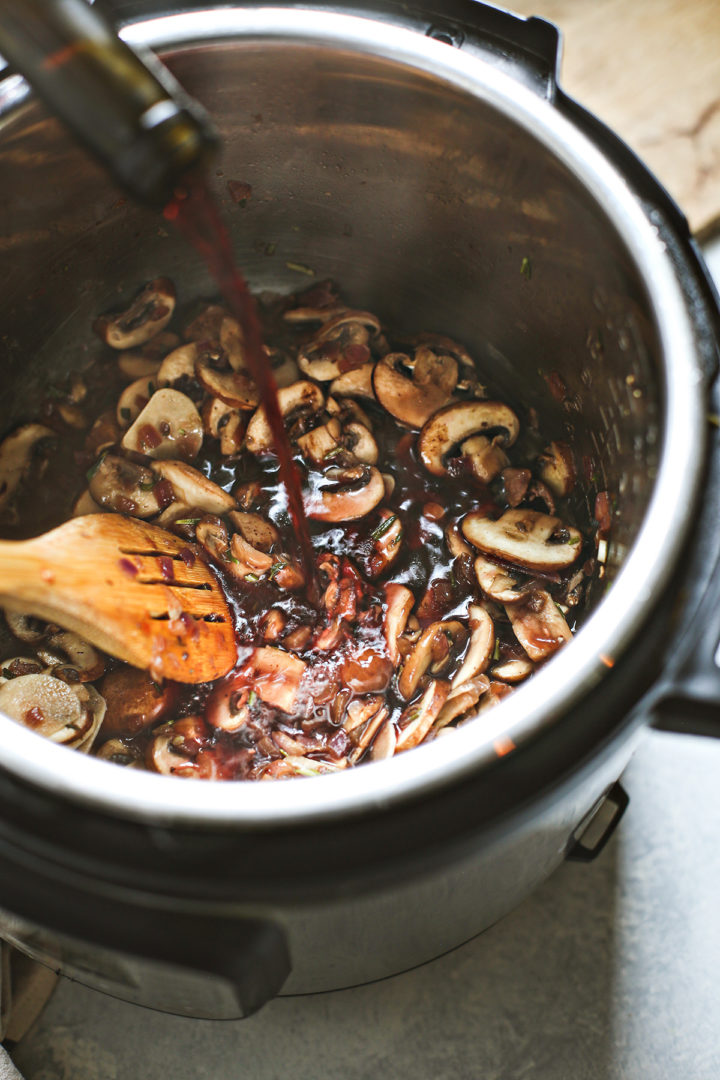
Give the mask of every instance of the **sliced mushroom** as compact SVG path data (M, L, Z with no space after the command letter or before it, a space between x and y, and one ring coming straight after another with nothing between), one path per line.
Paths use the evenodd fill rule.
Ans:
M256 385L247 373L230 369L220 371L207 356L200 356L195 362L195 374L202 385L212 394L236 408L249 411L258 407L259 395Z
M500 474L509 463L509 459L502 448L503 436L496 436L492 439L480 435L476 435L466 440L460 446L461 455L468 464L472 472L481 483L488 484Z
M322 488L318 487L305 498L305 508L307 516L315 520L330 522L350 521L362 518L379 504L385 496L385 487L382 476L374 466L358 466L353 468L327 470L324 477L337 486Z
M162 387L172 386L182 379L194 379L196 362L208 349L207 343L190 342L179 346L165 356L157 372L156 379L157 386Z
M568 495L574 488L576 476L572 450L566 443L558 441L552 441L538 458L540 478L550 489L554 495L560 498Z
M528 586L528 580L517 572L501 566L482 555L476 558L474 565L478 583L483 593L491 599L502 604L513 603L521 600Z
M305 460L319 468L323 468L343 454L342 435L342 426L338 418L332 418L325 424L314 428L298 438L297 443Z
M370 747L369 756L373 761L391 758L395 753L397 746L397 731L391 719L387 718L378 731Z
M550 595L545 590L536 590L520 604L507 605L505 609L512 626L513 632L530 659L537 662L550 656L571 639L572 635L567 622Z
M389 711L381 697L372 696L352 700L348 705L343 726L345 731L351 738L353 745L353 749L348 756L349 764L355 764L363 755L383 724L388 720Z
M399 677L397 687L401 696L407 700L411 698L417 689L423 676L429 671L433 674L440 674L450 663L450 646L464 641L467 635L464 626L456 620L434 622L423 631L406 659Z
M410 589L400 584L390 583L384 586L386 601L383 628L388 654L395 668L399 665L401 658L398 641L404 632L411 612L415 602L414 596Z
M380 330L380 324L375 316L367 312L348 310L325 322L309 344L301 347L298 353L298 366L303 373L321 382L327 382L354 368L362 366L370 360L371 352L368 343Z
M118 400L116 411L117 424L122 429L126 429L131 425L144 409L155 392L156 384L153 380L146 377L137 379L123 390Z
M157 479L152 470L114 454L105 453L89 475L89 491L91 496L103 509L126 514L143 519L151 517L161 509L156 492Z
M241 371L245 368L244 349L244 337L242 328L237 320L231 316L227 316L221 321L219 333L219 342L227 358L231 368L235 371Z
M120 353L118 357L118 368L123 374L132 379L155 376L165 356L180 344L180 339L177 334L167 331L156 334L139 349Z
M414 359L403 353L389 353L376 365L373 374L373 390L378 401L391 415L410 428L419 429L440 409L449 402L457 382L458 370L457 362L449 355L436 353L425 346L420 346L416 349ZM401 372L403 368L412 371L412 379Z
M61 631L49 635L37 647L38 656L48 665L62 665L71 668L74 674L73 682L80 683L94 681L102 676L105 670L105 658L88 642L75 633L68 631Z
M300 306L283 312L283 319L289 323L299 325L315 322L324 323L331 321L344 313L348 310L347 305L337 302L332 302L324 306Z
M502 559L530 570L543 571L559 570L569 566L578 558L582 547L582 537L578 530L565 524L558 518L525 509L513 509L507 511L497 520L486 517L480 512L474 512L467 515L462 524L462 530L466 538L478 549L494 557Z
M107 709L102 726L102 736L134 736L145 729L162 721L176 702L177 694L175 686L169 682L158 686L148 673L128 666L122 666L107 673L100 686L100 691L106 703Z
M234 576L240 576L247 580L255 580L269 572L276 562L275 558L267 553L259 550L250 545L243 537L236 533L231 537L230 548L231 557L234 562Z
M5 616L8 627L13 635L22 642L34 645L43 640L51 630L51 625L35 616L7 610Z
M116 410L108 410L100 415L92 426L85 440L85 449L89 455L96 456L119 442L122 436L122 430L116 418Z
M345 447L353 459L364 464L374 465L378 462L379 452L375 439L366 425L355 422L345 424L343 439Z
M369 577L374 580L389 569L396 561L402 549L403 529L402 522L399 516L387 508L381 508L378 513L380 521L370 534L370 538L373 543L373 550L367 562L367 572Z
M223 521L212 516L208 516L196 524L196 539L211 560L221 567L228 575L239 581L244 581L250 571L248 567L241 564L239 559L235 557L231 549L231 543L227 528Z
M431 729L442 709L449 695L450 689L450 684L443 680L432 679L420 699L405 709L398 722L398 733L396 747L398 753L419 745Z
M432 332L424 332L416 335L410 340L410 344L427 346L438 353L448 354L456 360L458 364L459 373L457 389L472 392L474 396L484 397L484 389L478 385L476 366L465 346L446 336Z
M201 509L208 514L223 515L236 506L235 499L196 469L182 461L161 460L153 462L152 471L170 484L177 500L189 507Z
M104 715L104 702L92 687L75 687L64 681L43 673L20 676L4 683L0 688L0 711L27 727L54 742L75 748L89 749L89 740L94 738Z
M210 729L201 717L193 715L162 726L154 732L146 750L145 761L148 769L166 775L181 777L191 777L200 775L197 758L203 746L210 740Z
M529 659L523 658L514 658L493 665L491 671L493 678L501 680L502 682L514 684L522 681L531 675L535 669L534 665Z
M272 646L263 646L253 649L249 658L240 668L234 677L217 686L210 697L207 714L209 721L214 727L229 731L238 730L250 717L255 699L260 698L265 704L289 714L293 713L297 705L301 683L306 667L304 662L290 653Z
M437 732L466 713L469 709L476 705L482 695L486 692L490 685L490 681L487 676L481 675L470 680L452 686L447 698L433 726L433 732Z
M174 311L176 299L175 288L168 278L157 278L147 284L126 311L114 316L109 315L98 318L93 325L95 332L111 347L120 350L130 349L145 343L165 328Z
M280 534L275 526L257 513L236 511L230 511L229 519L233 526L242 536L245 540L255 548L263 552L269 552L280 541Z
M134 745L125 743L121 738L112 738L104 742L94 754L96 758L129 768L138 768L141 763L141 751Z
M468 610L468 620L470 632L470 643L465 657L461 666L453 678L450 686L453 690L484 672L492 657L495 644L495 633L493 621L488 613L480 604L470 604Z
M287 387L279 389L277 395L280 412L285 420L298 413L309 416L317 413L323 408L325 401L322 391L316 384L305 380L301 380ZM246 432L245 445L252 454L265 454L272 450L273 438L264 407L260 406L251 418Z
M172 459L193 460L201 449L204 435L202 421L196 407L190 398L176 390L167 388L156 391L121 440L124 449L139 452L156 459Z
M445 530L445 537L447 545L451 555L456 558L466 555L472 555L472 549L463 538L457 523L453 521Z
M368 362L343 373L333 380L330 387L330 394L335 397L360 398L370 400L376 400L373 385L373 373L375 365L373 362Z
M54 431L43 425L31 423L22 426L6 437L0 445L0 509L4 508L13 496L30 467L33 456L39 444L44 440L57 437Z
M519 422L514 412L506 405L500 402L480 400L473 400L449 405L437 412L424 425L418 441L418 454L424 466L434 475L442 476L448 474L445 459L451 449L484 432L502 430L507 433L503 437L503 446L510 446L516 441L519 431Z

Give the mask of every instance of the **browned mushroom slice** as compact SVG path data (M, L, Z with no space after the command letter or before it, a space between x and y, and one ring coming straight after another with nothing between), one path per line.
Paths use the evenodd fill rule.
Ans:
M118 424L114 410L108 410L100 415L92 426L85 439L85 449L89 455L95 456L119 442L122 435L122 430Z
M52 625L34 616L19 612L7 610L4 614L9 629L14 636L22 642L34 645L43 640L52 630Z
M152 467L153 473L168 481L177 500L187 506L202 509L205 513L221 515L236 507L234 498L196 469L182 461L161 460L153 462Z
M550 595L545 590L536 590L520 604L507 605L505 609L516 637L532 661L544 660L571 639L572 635L567 622Z
M466 347L447 336L431 332L424 332L414 336L411 340L411 344L428 346L436 352L449 355L458 362L458 378L457 389L471 392L476 397L485 397L484 388L478 385L476 366Z
M114 454L105 453L89 475L89 491L91 496L103 509L126 514L146 520L161 510L156 491L157 479L152 470Z
M32 423L21 426L6 437L0 445L0 509L4 508L13 496L30 467L35 450L44 440L56 437L56 433L43 425Z
M177 777L191 777L201 775L196 759L201 748L208 738L210 730L200 716L187 716L171 724L164 725L155 731L146 749L145 764L149 770Z
M380 324L375 316L367 312L348 310L323 324L310 343L301 347L298 353L298 365L303 374L322 382L331 381L347 371L364 365L371 359L369 341L380 332Z
M333 380L330 387L330 394L336 397L342 397L353 398L357 397L369 400L375 400L375 393L373 389L373 373L375 365L372 361L343 373Z
M389 712L383 701L382 697L373 696L364 698L357 698L349 703L343 725L345 731L350 737L354 746L348 757L349 764L354 764L362 757L382 725L388 720Z
M467 634L464 626L456 620L434 622L422 632L415 645L405 661L397 683L398 693L408 701L417 689L423 676L429 671L433 674L439 674L447 667L450 661L451 647L466 639Z
M457 382L458 369L456 361L448 355L436 353L424 346L419 346L413 359L403 353L389 353L375 365L373 376L373 390L378 401L391 415L410 428L419 429L440 409L450 401ZM402 373L402 368L412 372L411 378Z
M297 443L305 460L319 468L323 468L343 454L343 446L341 442L342 432L342 426L338 418L332 418L325 424L312 429L298 438Z
M492 657L495 644L495 634L493 621L487 611L480 604L470 604L468 610L468 621L470 632L470 641L468 649L461 666L453 678L451 685L453 690L464 683L468 682L484 672Z
M374 465L378 462L379 452L375 439L366 425L356 422L345 423L343 435L343 442L348 452L355 460L364 464Z
M196 523L196 540L201 546L212 561L224 569L227 574L239 581L243 581L249 571L232 552L230 539L226 525L218 518L209 516Z
M458 523L453 521L445 530L445 537L447 545L451 555L456 558L466 555L472 555L472 549L463 538Z
M332 487L318 487L305 498L305 513L312 519L329 522L336 522L357 520L363 517L378 505L385 496L385 487L382 476L374 466L357 466L352 468L342 469L328 469L324 478L331 481Z
M259 399L258 391L254 382L246 373L230 369L226 370L219 370L206 358L201 357L196 361L195 372L198 379L205 388L212 394L236 408L249 411L257 407Z
M137 379L123 390L118 400L116 411L117 423L121 429L126 429L131 425L146 406L157 388L154 380L145 377Z
M202 446L204 433L201 418L196 407L190 398L176 390L167 388L155 392L123 437L121 445L124 449L138 452L155 459L180 459L188 461L196 458Z
M230 542L230 552L234 567L232 576L241 577L250 581L255 580L269 572L276 562L275 558L267 553L252 547L240 534L234 533Z
M484 594L494 601L502 604L513 603L521 600L527 588L528 582L525 577L502 566L481 555L475 559L475 571L479 585Z
M68 631L61 631L49 635L37 648L38 655L48 666L61 665L72 668L75 676L72 681L77 683L94 681L102 676L105 670L105 658L88 642L75 633Z
M447 474L445 459L453 447L461 445L472 436L501 429L507 433L503 437L505 446L513 445L519 433L519 422L514 412L506 405L501 402L474 400L449 405L437 412L425 423L418 441L418 453L423 464L432 474L440 476Z
M508 683L514 684L524 680L535 671L534 664L528 659L524 658L514 658L493 665L491 671L492 677Z
M388 654L395 668L399 665L401 657L398 645L398 640L405 630L409 616L415 602L414 594L405 586L395 583L390 583L385 586L386 603L383 628Z
M195 365L198 358L206 354L208 349L207 343L190 342L179 346L165 356L157 372L156 381L159 387L172 386L181 379L193 379L195 375Z
M291 309L283 313L283 319L289 323L299 325L315 322L324 323L331 321L348 311L347 305L337 302L324 307L314 306L302 306Z
M369 577L374 580L389 569L397 559L402 549L403 529L400 517L387 508L381 508L378 513L380 521L370 534L370 538L373 543L373 551L367 562L367 572Z
M419 745L431 729L446 701L450 691L450 685L447 681L432 679L419 701L413 703L404 710L398 722L398 733L396 747L398 753Z
M33 674L16 677L0 686L0 711L27 727L54 742L75 748L86 747L88 739L94 738L104 715L104 702L93 688L77 687L47 674Z
M325 401L322 391L316 384L306 380L301 380L277 391L278 405L282 416L287 421L297 414L312 416L323 408ZM264 408L260 406L252 416L248 425L245 440L246 447L252 454L265 454L272 450L273 438Z
M171 281L166 278L157 278L147 284L126 311L114 316L106 315L97 319L93 325L95 332L111 347L120 350L130 349L144 343L164 329L173 314L176 300L175 289Z
M480 675L472 679L451 687L450 692L433 726L433 732L437 732L464 715L470 709L477 704L480 698L488 689L490 685L490 681L486 675Z
M461 455L469 465L472 472L482 483L488 484L506 468L509 463L509 459L502 448L503 436L495 436L492 440L482 435L476 435L466 440L460 445Z
M543 571L559 570L569 566L578 558L582 545L582 537L578 530L565 524L558 518L524 509L507 510L498 520L493 520L478 512L469 513L463 521L462 529L465 536L476 548L494 557L502 559L530 570Z
M572 450L566 443L558 441L552 441L538 458L540 476L542 480L550 489L555 496L560 497L567 496L574 488L576 476Z
M249 719L255 698L260 698L265 704L289 714L294 713L298 700L300 687L306 667L305 663L297 657L271 645L254 648L248 660L243 664L234 678L216 687L210 698L207 712L208 720L214 727L229 731L238 730Z
M397 731L392 719L388 718L384 722L376 734L369 751L369 758L374 761L387 759L393 756L397 747Z
M280 541L280 534L275 526L257 513L237 511L233 510L228 516L233 526L243 537L247 542L260 551L268 552Z
M121 738L112 738L105 741L93 755L100 760L104 760L123 767L134 768L141 767L141 752L135 745L125 743Z
M237 320L231 316L227 316L221 321L219 335L219 342L226 356L231 368L236 372L245 369L244 348L244 337L242 328Z
M167 715L177 699L177 690L173 683L158 686L147 672L124 665L107 673L100 686L100 691L106 703L107 709L102 726L102 736L134 736L149 727L158 723Z

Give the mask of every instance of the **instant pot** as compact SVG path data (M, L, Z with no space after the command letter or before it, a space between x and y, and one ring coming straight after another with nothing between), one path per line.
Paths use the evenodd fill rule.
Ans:
M255 290L298 290L298 269L339 282L347 298L397 329L430 329L462 340L476 358L481 382L542 417L543 430L572 444L580 471L577 514L589 523L598 492L610 493L613 517L606 558L594 579L587 615L573 641L512 696L447 738L344 774L273 783L206 783L130 771L62 749L0 716L0 934L28 954L87 984L128 1000L188 1015L221 1018L247 1015L275 995L317 992L372 981L426 961L478 934L517 904L566 857L592 858L621 815L627 799L618 781L645 724L717 734L720 690L715 654L720 636L720 485L713 394L718 335L717 300L682 213L626 146L558 88L559 38L554 26L466 0L352 4L251 4L188 9L151 1L112 5L125 39L157 50L184 86L210 111L225 146L210 181L225 207L239 261ZM7 71L0 85L3 433L35 413L42 385L92 358L90 322L158 274L171 276L184 298L216 293L198 259L160 218L129 203L33 98L19 76ZM245 206L228 198L228 180L251 185Z

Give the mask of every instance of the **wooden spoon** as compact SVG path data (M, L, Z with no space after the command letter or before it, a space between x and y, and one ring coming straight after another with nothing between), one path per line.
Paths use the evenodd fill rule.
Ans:
M139 668L148 669L153 677L192 683L209 681L225 675L238 660L231 614L219 584L198 552L198 548L155 526L116 514L98 514L74 518L43 536L20 542L0 541L0 603L5 607L55 622L75 632L104 651Z

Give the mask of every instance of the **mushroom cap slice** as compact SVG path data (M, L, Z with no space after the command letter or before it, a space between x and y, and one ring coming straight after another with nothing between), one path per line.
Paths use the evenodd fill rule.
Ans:
M18 428L4 439L0 445L0 509L6 505L14 494L30 464L33 451L37 443L44 439L56 437L56 433L44 425L29 423Z
M249 717L252 706L250 696L254 693L267 705L289 714L293 713L298 703L300 687L306 668L305 662L290 653L272 646L261 646L253 649L251 655L232 678L217 686L210 697L207 712L209 722L215 727L230 731L237 730Z
M511 408L500 401L473 400L449 405L437 412L424 425L418 441L418 453L423 464L432 474L440 476L448 474L443 460L453 446L461 444L472 436L485 432L502 429L507 433L504 439L504 446L510 446L516 441L519 431L519 420Z
M465 628L456 620L434 622L422 632L404 664L397 685L398 691L406 700L410 699L417 689L421 679L429 669L434 675L444 668L449 661L450 655L449 643L466 638Z
M160 277L149 282L133 301L125 312L112 316L108 315L99 317L92 326L95 331L111 348L126 350L145 343L161 331L169 321L175 308L176 297L174 285L169 279Z
M450 689L450 684L443 680L431 680L419 701L408 706L401 715L398 724L399 729L397 738L396 751L401 752L416 746L423 740L430 730L441 711L449 695Z
M143 519L151 517L159 512L160 506L154 489L156 481L153 471L118 455L106 453L100 459L89 478L89 493L102 509L123 513Z
M369 400L375 400L375 394L373 388L373 373L375 365L372 361L343 373L333 380L330 387L330 394L337 397L362 398Z
M347 469L328 470L325 476L340 484L338 488L318 488L305 498L305 508L307 516L315 520L334 522L358 520L363 517L378 505L385 496L385 486L381 473L373 466L359 466Z
M156 389L156 383L153 378L139 377L124 389L119 397L116 409L116 417L118 425L123 429L127 429L147 405Z
M202 420L195 405L190 398L174 389L164 388L155 392L123 437L121 445L124 449L139 452L156 459L176 459L193 460L198 454L202 446L204 434Z
M568 444L558 441L552 441L537 458L540 464L539 474L541 479L557 498L569 495L575 485L576 473L572 451Z
M522 600L526 589L528 579L521 579L517 572L512 571L480 555L475 560L474 565L478 583L483 593L491 599L502 604L514 603Z
M403 585L395 583L388 583L384 587L386 599L383 628L388 654L395 668L400 664L401 656L398 646L398 640L404 631L416 599L411 590Z
M201 354L201 345L196 342L191 342L179 346L170 352L162 361L154 378L159 387L171 386L182 378L195 378L195 363Z
M234 498L196 469L182 461L161 460L153 463L152 471L171 484L177 500L187 506L203 510L207 514L221 515L236 507Z
M559 518L526 509L507 510L497 521L487 517L479 511L467 515L462 524L463 535L477 548L481 551L529 570L542 571L557 571L569 566L579 557L582 546L582 536L578 530L563 523Z
M297 360L300 370L310 377L322 382L326 382L336 378L350 369L362 366L369 361L371 354L367 342L381 330L379 320L369 312L347 310L325 322L307 345L300 348Z
M505 609L510 620L514 634L532 661L538 661L546 659L572 638L568 624L549 593L543 590L536 590L520 604L507 605Z
M255 383L246 373L231 369L219 370L212 365L207 357L200 356L197 360L195 366L195 374L203 386L212 394L236 408L249 411L257 407L259 400L259 394Z
M431 355L438 361L434 366L424 361L420 364L416 356L414 364L406 354L390 353L375 365L373 373L373 391L378 401L391 415L410 428L421 429L431 417L449 401L457 381L457 363L452 357ZM396 369L402 365L413 366L413 378L409 378Z
M495 643L495 631L493 621L487 611L480 604L469 604L468 613L470 633L470 643L462 665L453 678L450 689L454 690L483 673L491 660Z
M69 746L79 746L95 733L104 714L104 702L93 688L76 687L47 673L20 676L4 683L0 688L0 711L22 724L54 742Z
M323 408L325 400L322 390L314 383L307 380L301 380L278 390L277 397L281 414L285 419L298 410L310 414L318 412ZM263 454L272 450L273 438L264 407L260 406L250 419L245 438L245 446L252 454Z

